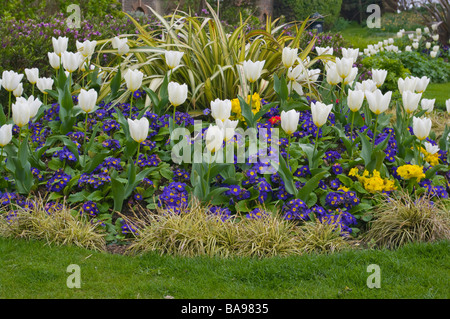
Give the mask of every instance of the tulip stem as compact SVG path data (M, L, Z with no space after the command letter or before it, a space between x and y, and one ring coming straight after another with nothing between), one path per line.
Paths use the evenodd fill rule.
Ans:
M86 157L87 155L88 155L88 153L86 149L87 137L87 126L88 118L88 114L86 111L85 122L84 138L84 142L83 149ZM85 161L84 161L86 164L86 159L85 157Z
M44 93L44 99L43 97L44 103L44 105L47 105L47 93Z
M176 108L173 104L173 123L175 124L176 109Z
M132 92L131 91L131 95L130 110L130 117L129 115L130 119L132 119L132 112L133 98L134 93Z
M3 151L4 147L2 147L1 149L0 162L0 166L3 162Z
M32 96L34 96L34 91L35 85L33 82L32 87Z
M318 140L320 127L317 127L316 137L315 141L314 150L314 157L318 155L316 154L318 151Z
M352 142L354 142L353 133L354 120L355 112L352 112L351 126L350 133Z
M375 147L375 143L376 135L378 120L379 114L377 114L376 117L374 129L372 143L372 150Z
M139 157L140 153L140 144L142 143L138 142L137 156L136 159L136 166L138 166Z
M289 134L288 139L288 147L287 151L288 159L288 167L290 170L290 155L291 139L291 135L293 134Z
M8 106L9 104L8 114L8 118L10 118L11 114L11 96L12 92L10 90L9 93L9 102Z
M419 145L418 160L418 165L421 166L421 156L422 144L422 140L419 139Z

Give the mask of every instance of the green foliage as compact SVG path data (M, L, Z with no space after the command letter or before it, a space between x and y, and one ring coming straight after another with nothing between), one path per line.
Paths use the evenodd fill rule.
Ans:
M317 12L324 16L325 16L324 23L325 27L331 27L335 22L339 15L341 8L342 0L319 0L315 1L305 0L275 0L274 8L275 16L284 15L288 21L301 21L307 18Z
M404 78L411 75L411 73L403 64L399 58L395 55L384 53L380 53L376 55L364 58L362 61L362 65L369 70L374 69L381 69L388 70L388 72L383 88L392 91L396 91L398 83L397 82L399 78Z
M397 56L405 67L410 70L412 75L418 77L426 76L431 79L431 83L441 83L450 81L450 64L445 62L441 59L433 59L428 55L420 53L416 51L406 52L407 51L396 54L389 54L387 55Z
M20 20L33 19L41 17L46 15L50 15L61 12L66 12L68 6L74 4L79 5L82 18L88 18L102 16L109 14L118 15L121 9L121 6L119 0L44 0L40 1L32 0L4 0L2 3L2 12L0 13L0 17L8 19L14 18Z

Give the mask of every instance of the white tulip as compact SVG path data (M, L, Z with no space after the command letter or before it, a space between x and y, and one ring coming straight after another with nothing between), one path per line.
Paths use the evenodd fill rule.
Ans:
M342 78L342 82L345 86L345 84L350 84L354 81L356 77L358 72L358 68L354 67L351 70L351 71L348 76L343 79Z
M24 75L23 74L19 74L13 71L3 71L2 76L2 86L9 92L13 92L19 85Z
M331 85L336 85L342 81L342 79L339 74L338 74L336 65L333 65L328 68L326 78L327 82Z
M63 52L67 51L68 43L68 38L66 37L58 37L57 39L53 37L52 36L52 41L54 52L59 56L61 56Z
M33 68L29 69L27 68L24 70L28 81L32 84L36 84L37 80L39 77L39 69L37 68Z
M430 52L430 57L432 58L436 58L437 54L437 52L433 51Z
M349 108L352 112L356 112L359 111L362 105L365 95L366 94L362 91L356 90L352 91L351 89L348 90L348 94L347 103Z
M376 84L377 88L381 87L383 85L387 75L387 70L379 69L372 69L372 78L373 80Z
M416 34L419 35L423 34L422 33L422 30L419 28L416 29Z
M416 90L416 86L417 78L413 77L408 77L404 79L400 78L398 80L398 87L400 94L403 94L404 91L410 91L414 92Z
M212 153L216 152L221 149L223 144L224 138L224 133L222 129L218 126L214 126L210 124L210 125L206 132L205 140L206 148Z
M440 45L436 45L435 47L434 45L432 51L437 52L438 52L440 47L438 46Z
M434 41L438 41L439 39L439 34L434 34L432 37L432 38Z
M62 53L61 54L61 58L62 64L64 68L67 72L72 73L76 71L80 66L83 61L83 59L81 53L77 52L75 53L66 51Z
M326 46L328 47L317 47L315 48L317 53L319 56L324 55L333 55L333 49L334 48Z
M406 46L405 49L406 52L411 52L412 50L411 46Z
M348 58L353 60L353 63L355 63L359 55L359 49L343 48L342 49L342 54L343 58Z
M355 86L355 90L361 91L365 93L367 91L373 92L377 90L377 88L376 84L373 80L369 79L367 80L365 80L360 83L356 83Z
M450 114L450 99L446 100L446 108L448 113Z
M165 57L166 63L170 69L173 69L177 67L180 63L182 56L183 58L184 52L176 51L166 51L165 53Z
M49 94L44 90L51 90L53 85L54 81L52 78L48 78L42 77L44 78L39 78L37 82L37 88L44 94Z
M438 145L434 145L428 142L425 142L424 144L426 152L432 155L436 154L440 150Z
M0 127L0 147L4 147L11 142L12 138L12 131L13 125L11 124L6 124Z
M287 79L290 81L299 81L299 79L303 74L303 65L300 64L295 67L296 68L289 67L287 73Z
M431 25L431 27L433 31L437 31L438 27L440 23L435 23Z
M186 101L187 98L188 88L186 84L181 85L175 82L170 82L168 85L168 90L169 100L174 107L176 107L182 104Z
M352 71L353 63L353 59L349 58L345 58L339 59L341 58L336 58L336 70L339 75L342 79L344 79L349 76Z
M399 31L398 33L397 31L397 36L398 38L402 38L403 37L403 33Z
M293 66L297 58L298 50L297 48L293 49L288 47L284 47L282 51L282 62L285 68L288 69Z
M21 128L22 127L28 124L30 120L30 111L29 106L27 101L18 100L20 101L16 101L16 103L12 104L12 108L13 120L14 123Z
M436 99L422 99L421 102L421 106L424 111L425 109L427 114L428 114L432 112L434 108L435 100Z
M419 93L423 93L426 89L430 81L430 78L424 76L420 78L415 78L417 79L416 82L415 91Z
M412 43L412 47L417 50L419 46L419 43L416 41Z
M419 102L422 96L422 93L415 93L411 91L404 91L402 95L402 99L403 105L407 113L410 114L414 112L418 108Z
M430 42L426 42L425 46L426 46L427 49L430 49L431 47L431 43Z
M430 32L429 28L428 27L424 27L424 33L427 34Z
M127 38L120 39L120 38L116 36L112 40L112 44L113 48L118 50L118 54L121 55L128 53L129 49L129 47L127 43Z
M332 109L333 105L331 104L327 105L321 102L317 102L315 103L311 103L311 107L312 119L315 125L319 128L325 124Z
M127 87L131 92L135 92L136 91L141 87L143 79L144 74L140 71L136 69L137 70L134 70L128 69L126 73L124 74L124 78L126 82Z
M149 126L149 122L147 118L143 117L140 119L131 120L133 119L127 119L127 120L129 127L129 131L132 138L132 139L138 143L141 143L146 140L147 136L148 136Z
M221 100L217 98L217 99L213 101L212 100L210 104L211 106L211 116L216 120L224 121L228 119L231 115L231 110L232 106L231 101L227 99L225 100Z
M56 53L52 52L48 52L48 54L49 62L52 68L56 70L59 70L61 62L61 58Z
M389 91L383 95L381 91L378 89L373 92L367 91L365 91L365 94L369 107L370 110L377 115L378 115L388 110L392 94L392 91Z
M87 90L83 89L80 89L80 93L78 96L78 102L80 107L84 112L89 113L93 111L96 105L98 94L96 90L94 89Z
M13 95L16 97L20 97L23 93L23 85L24 84L20 83L19 84L15 90L13 91Z
M281 126L283 130L284 130L286 134L291 135L296 131L298 126L300 113L294 110L289 110L291 111L282 111L281 114Z
M238 120L232 121L229 119L224 120L226 121L219 120L221 119L216 119L216 125L223 131L224 141L227 142L231 140L234 136L235 134L235 130L238 124Z
M16 102L23 103L27 104L29 108L30 115L30 119L31 119L36 116L37 112L38 114L39 109L42 105L42 103L38 98L34 98L34 96L29 96L28 99L26 99L22 97L17 98Z
M427 138L431 130L432 124L432 123L431 119L427 118L423 118L423 119L415 117L413 117L413 132L416 137L421 141Z
M78 52L80 52L84 58L90 58L93 54L95 52L95 48L97 44L97 41L94 40L92 41L87 40L83 42L76 41L76 45Z
M261 75L263 67L264 67L265 61L259 61L253 62L250 60L248 60L243 62L243 66L244 74L247 80L251 83L253 83L258 80Z

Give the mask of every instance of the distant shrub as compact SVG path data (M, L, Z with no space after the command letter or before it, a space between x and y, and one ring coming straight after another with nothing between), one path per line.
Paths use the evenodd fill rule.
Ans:
M339 16L342 4L342 0L318 0L314 1L306 0L275 0L274 9L275 16L284 15L287 21L296 21L303 20L317 12L325 16L324 23L325 27L329 29L336 21Z

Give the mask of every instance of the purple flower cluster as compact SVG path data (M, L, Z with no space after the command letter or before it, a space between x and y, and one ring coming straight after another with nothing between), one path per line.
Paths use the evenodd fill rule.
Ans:
M186 184L184 183L173 182L168 185L164 187L162 194L159 195L158 200L158 206L163 208L168 209L176 213L179 213L186 209L188 204L188 193L186 189Z

